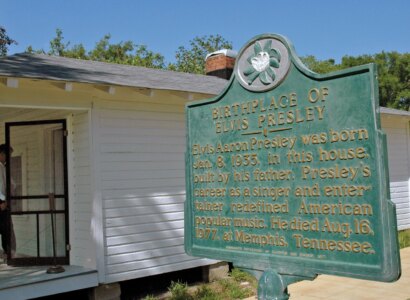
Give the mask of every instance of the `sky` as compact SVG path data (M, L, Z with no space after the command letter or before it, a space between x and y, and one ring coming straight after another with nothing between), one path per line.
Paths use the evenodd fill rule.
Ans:
M384 51L410 52L410 0L251 0L190 0L15 0L0 0L0 26L4 26L9 36L19 43L9 48L9 54L23 52L30 45L35 49L49 50L49 41L54 37L57 27L63 31L64 40L72 45L81 43L90 51L105 34L111 34L111 42L115 43L130 40L139 45L146 45L149 50L163 54L167 63L175 61L175 53L179 46L189 47L189 41L198 36L219 34L233 44L233 48L238 51L254 36L265 33L274 33L286 36L293 44L299 56L313 55L320 60L334 58L338 63L344 55L374 54Z

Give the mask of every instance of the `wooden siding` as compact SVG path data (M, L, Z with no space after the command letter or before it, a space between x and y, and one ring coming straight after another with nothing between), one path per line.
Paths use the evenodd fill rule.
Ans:
M19 79L19 88L11 88L0 84L0 120L21 121L58 118L67 118L69 133L68 144L69 176L70 242L71 246L70 263L98 269L99 282L112 282L179 270L213 263L211 260L194 258L185 254L183 247L183 203L185 199L184 160L185 143L184 106L187 101L210 97L208 95L122 87L116 87L111 95L107 86L73 83L69 92L64 89L64 83L42 80Z
M139 103L103 101L99 112L100 170L101 188L105 219L106 267L106 282L112 282L147 276L210 264L211 260L194 258L184 254L184 231L185 171L184 162L185 140L184 99L171 101L172 105L155 97L152 102L143 102Z
M71 246L70 261L71 265L77 265L90 268L96 268L95 249L91 233L92 209L92 200L93 202L91 179L91 162L90 153L91 155L90 118L88 112L77 112L72 114L69 135L71 142L70 152L71 172L70 177L71 181L70 188L71 195L70 196L70 242Z
M390 189L391 199L396 205L398 228L400 230L410 228L410 196L409 192L410 176L410 158L409 145L410 141L409 136L409 122L406 118L382 116L382 127L387 136L389 172L390 182Z

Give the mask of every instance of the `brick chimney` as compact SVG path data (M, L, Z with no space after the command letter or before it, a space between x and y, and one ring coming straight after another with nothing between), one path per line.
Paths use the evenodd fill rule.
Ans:
M225 79L229 79L233 71L237 54L235 50L224 49L208 54L206 57L205 67L206 75L214 76Z

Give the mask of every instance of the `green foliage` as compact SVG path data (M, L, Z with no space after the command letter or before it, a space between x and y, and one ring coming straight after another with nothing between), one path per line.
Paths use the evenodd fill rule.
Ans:
M147 295L147 296L142 299L144 300L160 300L158 298L152 295Z
M233 269L229 277L224 279L205 284L201 284L196 290L193 288L188 288L187 284L179 282L172 282L168 289L168 291L171 295L165 299L170 300L224 300L243 299L256 294L257 286L257 281L253 276L238 269ZM147 300L155 300L155 298L151 299L144 299Z
M183 72L201 74L205 74L205 59L207 54L223 49L232 49L232 43L225 40L222 36L218 35L205 36L200 37L196 37L189 42L189 47L180 46L177 51L175 56L176 60L176 64L171 64L167 67L172 70Z
M222 296L209 287L205 285L203 285L196 291L193 297L193 299L202 300L225 300Z
M221 280L221 284L227 296L227 299L241 299L252 296L253 295L253 291L249 288L244 288L239 285L238 282L227 279Z
M317 60L313 55L309 55L311 56L302 57L301 59L306 66L311 70L315 72L323 74L324 73L328 73L339 69L337 65L335 65L335 61L334 59L330 59L322 61Z
M116 44L110 43L111 35L106 35L98 42L93 50L89 52L89 59L92 60L112 63L125 64L129 65L163 69L165 67L164 58L161 54L152 52L144 45L137 45L130 41L121 42Z
M7 55L8 47L9 46L13 44L17 44L17 42L8 36L8 35L5 28L1 26L0 27L0 58L1 56L5 56Z
M250 282L255 279L254 278L253 276L237 268L233 268L230 274L230 276L237 282L239 282L248 281Z
M150 50L144 45L138 45L130 41L111 43L111 36L108 34L98 41L93 49L88 52L82 44L70 46L70 42L64 42L62 29L56 29L56 35L50 42L50 48L48 52L41 49L37 51L30 46L25 51L31 53L42 53L80 59L147 67L151 68L166 69L183 72L205 74L205 58L207 54L222 49L232 49L232 44L219 35L213 35L197 37L190 41L188 47L182 46L177 49L175 57L177 62L166 65L163 56ZM316 73L326 73L369 63L376 63L378 72L380 106L410 110L410 53L401 54L394 52L384 52L374 55L344 56L339 64L333 59L320 61L313 56L307 56L301 58L307 67ZM8 37L4 28L0 26L0 56L7 54L7 46L16 42Z
M394 52L384 52L373 55L361 55L356 57L350 56L344 56L342 59L340 64L336 64L333 59L322 61L317 60L314 56L309 56L301 58L307 67L313 71L319 73L326 73L347 68L370 63L375 63L377 66L379 86L379 91L380 105L382 106L406 110L409 110L410 106L410 53L401 54L393 51Z
M151 51L144 45L137 45L130 41L115 43L110 43L111 36L108 34L104 36L101 40L97 42L95 47L91 51L87 51L82 44L75 45L70 48L70 42L65 43L62 30L57 28L56 35L50 42L50 50L46 54L73 58L105 62L153 68L165 68L164 58L161 54ZM29 53L46 53L44 50L34 50L30 45L25 51Z
M410 247L410 229L406 230L399 231L398 236L399 244L400 248L403 248Z
M171 284L169 288L168 289L171 294L170 300L193 300L192 296L190 295L188 291L188 287L186 283L176 282L171 282Z
M56 30L56 37L53 38L50 42L50 51L47 53L50 55L63 56L66 54L66 50L68 47L70 43L69 42L65 44L63 42L64 37L63 37L61 28L60 30L58 27Z
M148 49L147 46L134 44L131 40L117 43L111 43L111 34L106 34L103 38L98 41L93 49L88 52L82 44L70 46L70 42L64 42L63 33L61 29L56 29L56 35L50 42L50 50L47 52L42 49L37 50L30 46L25 51L29 53L40 53L59 56L112 63L140 66L151 68L166 69L183 72L205 74L205 58L207 54L222 49L232 49L232 43L227 41L221 35L215 35L196 37L191 41L188 49L181 45L176 53L176 63L166 66L164 56Z

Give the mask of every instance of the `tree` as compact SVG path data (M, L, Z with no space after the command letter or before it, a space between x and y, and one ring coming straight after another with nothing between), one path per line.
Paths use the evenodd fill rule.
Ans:
M60 56L65 57L81 59L87 59L87 56L86 51L83 45L81 44L77 44L71 47L72 48L69 47L70 43L71 42L64 43L63 40L64 39L63 34L61 29L57 28L56 31L56 37L51 40L50 43L50 49L47 54L50 55Z
M5 28L1 26L0 27L0 56L5 56L7 55L8 47L9 46L13 44L17 44L17 42L8 36L8 35Z
M118 63L122 63L126 64L130 60L131 54L132 49L133 51L133 43L129 41L116 44L110 44L111 35L107 34L98 42L93 50L89 52L89 58L92 60L105 62Z
M48 52L42 49L35 50L31 45L26 48L25 52L28 53L46 54L65 57L81 59L88 59L86 51L82 44L75 45L70 48L70 42L65 43L64 41L63 33L61 29L57 28L56 31L56 35L50 42L50 48Z
M93 50L89 52L89 59L99 61L114 63L123 64L153 68L157 68L161 69L165 68L164 58L161 54L148 50L147 46L134 44L132 41L127 41L114 44L110 43L111 36L107 34L98 42Z
M58 28L56 30L56 37L51 40L50 43L50 51L47 53L50 55L61 56L65 56L66 49L67 49L70 43L71 42L69 42L65 44L63 43L63 39L62 30Z
M377 67L379 87L379 95L380 105L383 106L407 110L410 108L410 53L401 54L393 51L394 52L382 52L374 55L346 56L343 57L340 64L335 64L333 59L323 61L319 61L313 56L302 57L302 61L313 71L319 73L326 73L333 71L370 63L375 63Z
M70 47L70 42L65 43L62 30L60 29L56 29L56 35L50 42L50 48L48 52L42 50L34 50L30 45L25 51L29 53L39 53L79 59L105 62L155 68L165 68L164 58L161 54L151 51L144 45L136 45L131 41L127 41L114 44L110 42L111 35L107 34L100 40L95 45L94 49L87 51L81 43Z
M62 29L56 29L56 35L50 42L50 48L48 52L41 50L34 50L30 45L25 52L41 53L81 59L146 67L172 70L191 73L205 74L205 58L207 54L223 49L232 49L232 44L219 35L196 37L189 42L189 47L180 46L176 52L176 63L166 65L162 54L149 50L147 46L135 44L131 41L111 43L111 35L107 34L97 42L94 48L88 52L82 44L70 46L70 42L64 42ZM317 73L326 73L369 63L376 63L378 73L380 105L399 109L410 110L410 53L401 54L394 52L383 52L373 55L345 56L341 59L341 63L336 63L335 59L319 60L312 56L308 56L300 58L308 68ZM8 37L4 28L0 26L0 55L5 55L8 46L16 42Z
M410 104L410 53L401 54L397 52L383 52L373 55L363 55L355 57L349 56L342 57L341 67L343 68L370 63L375 63L377 67L379 87L379 91L380 105L400 109L409 110Z
M338 70L339 66L335 64L335 60L334 59L330 59L322 61L317 60L313 55L308 55L310 56L302 57L301 59L304 64L311 70L315 72L323 74Z
M164 69L165 67L165 61L164 56L158 53L156 53L147 49L147 46L143 45L136 45L135 52L136 55L133 58L132 65L139 66L147 67L148 68L153 68Z
M177 51L175 56L176 60L176 64L169 64L168 69L184 72L200 74L205 74L205 59L207 54L223 49L232 49L232 43L226 40L220 35L212 35L208 36L196 37L188 43L190 43L189 48L185 48L184 46L180 46Z

